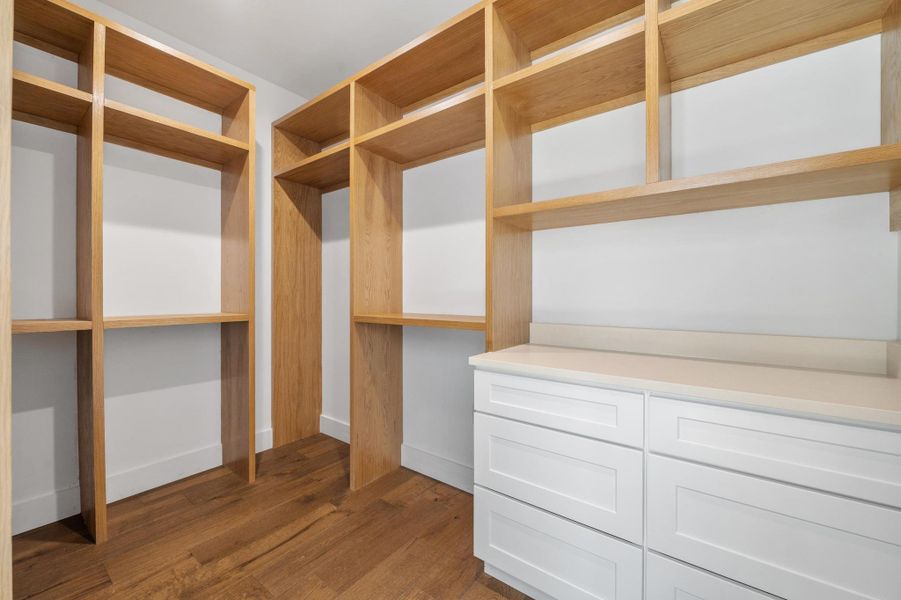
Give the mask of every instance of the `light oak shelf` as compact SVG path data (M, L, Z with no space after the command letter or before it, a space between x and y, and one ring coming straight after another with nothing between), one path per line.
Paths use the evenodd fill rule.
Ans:
M382 314L359 314L354 316L353 321L357 323L437 328L484 331L486 321L484 316L453 315L437 314L396 313L386 313Z
M485 61L485 7L480 3L457 16L437 29L418 38L355 77L356 82L367 90L406 112L434 101L465 86L471 85L484 77Z
M15 40L61 57L77 62L80 54L90 42L93 36L94 20L90 14L76 6L66 2L42 0L16 0L14 4Z
M275 129L292 134L321 146L327 146L348 139L350 134L350 114L351 88L349 83L343 83L319 96L308 103L278 120L273 123Z
M89 93L29 74L19 71L13 71L13 87L12 110L15 119L71 133L75 133L92 105L92 97Z
M319 189L326 192L347 187L349 179L350 161L350 142L344 142L305 159L276 173L275 177Z
M687 178L666 181L562 199L506 206L495 209L494 218L530 230L538 230L720 210L890 191L901 186L901 144L896 144L832 154Z
M12 334L19 334L48 333L60 332L79 331L91 330L93 325L91 321L87 320L67 319L22 319L12 321Z
M501 78L494 82L494 92L523 119L537 130L644 100L645 74L645 25L639 22L614 31L546 60Z
M644 0L493 0L499 16L507 23L508 27L529 52L533 60L592 36L599 32L642 15L644 11Z
M421 111L355 139L356 145L395 161L405 168L411 168L483 147L485 140L485 89L480 87Z
M891 0L798 0L787 2L780 0L692 0L660 13L660 31L671 81L676 81L791 47L824 36L880 20L891 4Z
M103 329L121 329L155 327L182 326L187 325L247 322L249 318L247 314L231 313L203 313L199 314L181 314L124 316L104 317Z
M106 100L104 106L105 138L108 142L210 168L219 169L233 160L246 155L249 150L249 144L166 118L110 100Z

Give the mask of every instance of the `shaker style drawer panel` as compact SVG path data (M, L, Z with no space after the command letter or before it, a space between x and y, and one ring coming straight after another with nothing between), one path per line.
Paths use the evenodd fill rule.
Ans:
M605 389L481 371L475 371L475 410L591 437L637 447L643 447L644 394L640 393Z
M634 600L642 598L642 549L527 505L476 486L474 498L474 539L475 555L490 565L557 599L578 600Z
M776 600L773 596L757 591L653 553L649 553L647 559L646 585L647 591L646 600Z
M791 599L844 600L898 600L901 584L901 511L663 457L651 456L648 461L647 486L648 499L647 528L648 545L652 549L781 597Z
M901 433L891 432L737 409L652 397L649 403L649 446L651 451L675 456L897 507L901 507Z
M475 483L638 544L642 543L643 513L643 456L641 451L477 413L475 417Z

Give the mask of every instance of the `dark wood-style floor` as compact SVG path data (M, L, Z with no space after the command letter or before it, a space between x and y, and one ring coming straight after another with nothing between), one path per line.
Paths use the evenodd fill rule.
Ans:
M250 487L222 467L109 506L110 541L101 547L90 544L77 517L17 536L14 540L14 598L129 598L300 599L524 599L522 595L482 573L482 563L472 556L472 499L469 495L403 468L355 494L348 491L348 446L331 438L319 436L259 455L259 481Z

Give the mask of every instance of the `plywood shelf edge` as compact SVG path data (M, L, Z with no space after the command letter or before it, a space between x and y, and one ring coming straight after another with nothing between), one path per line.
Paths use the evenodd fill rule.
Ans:
M208 313L186 314L118 316L104 318L104 329L118 329L173 326L226 323L245 322L249 321L249 315L237 313Z
M485 327L485 316L409 313L378 313L376 314L355 314L352 320L356 323L424 327L483 331Z

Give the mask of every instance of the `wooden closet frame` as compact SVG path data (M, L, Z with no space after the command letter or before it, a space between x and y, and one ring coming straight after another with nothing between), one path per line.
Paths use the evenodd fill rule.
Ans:
M77 314L70 318L11 321L12 334L76 331L79 474L82 514L90 534L98 544L108 538L104 426L104 332L109 329L221 323L221 435L224 464L250 483L255 479L254 381L254 256L255 88L247 83L64 0L14 0L14 40L77 63L78 89L22 72L3 73L3 84L12 84L12 116L16 119L77 135L76 246ZM221 312L210 314L108 316L103 311L103 203L104 141L221 171ZM107 99L104 92L107 74L221 115L221 134L194 127ZM2 436L3 523L7 525L9 436ZM4 193L0 221L4 266L9 243L7 179L2 179ZM4 366L1 426L9 428L8 365ZM4 526L1 575L7 570L9 533ZM11 326L5 290L2 305L4 328ZM5 328L0 336L4 348L9 349L10 332ZM3 38L4 58L12 54L12 42ZM3 139L4 162L9 155L9 139ZM1 267L5 286L9 266Z
M273 123L273 421L276 446L319 432L321 405L321 195L326 192L350 186L351 304L351 488L359 488L399 467L402 438L402 325L485 330L488 351L528 343L532 309L532 231L536 230L889 191L892 231L901 230L901 120L896 112L901 88L901 0L692 0L671 8L668 0L485 0ZM882 32L883 133L881 146L675 180L671 178L671 93L870 36ZM402 305L402 171L484 146L486 151L486 316L406 315ZM532 134L556 126L646 100L646 184L541 202L532 202Z

